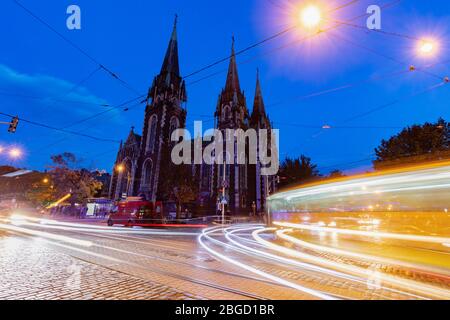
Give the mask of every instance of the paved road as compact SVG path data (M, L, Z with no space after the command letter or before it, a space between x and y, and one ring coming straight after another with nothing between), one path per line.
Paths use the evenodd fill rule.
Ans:
M11 219L4 217L0 219L0 298L7 299L434 299L450 297L449 282L444 272L432 273L401 266L348 256L339 252L324 252L317 248L304 248L281 237L276 232L259 225L239 225L226 228L209 228L200 233L190 230L151 230L116 227L110 228L97 224L87 224L36 219ZM291 230L287 235L311 244L327 244L318 234Z

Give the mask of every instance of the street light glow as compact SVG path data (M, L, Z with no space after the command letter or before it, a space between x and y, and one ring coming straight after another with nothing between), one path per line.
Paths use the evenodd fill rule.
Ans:
M17 148L14 148L9 151L9 153L10 157L14 159L17 159L21 157L22 156L22 152L21 150Z
M125 169L124 165L121 164L116 167L118 168L116 168L119 173L123 172Z
M306 7L301 11L300 15L300 19L303 25L308 28L313 28L318 26L322 19L322 14L320 10L317 6L311 5Z
M437 42L433 40L427 39L428 40L423 40L419 41L418 46L418 51L421 56L431 56L436 54L437 50Z

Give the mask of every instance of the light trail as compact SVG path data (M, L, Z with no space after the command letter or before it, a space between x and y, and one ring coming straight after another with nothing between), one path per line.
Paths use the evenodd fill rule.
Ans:
M239 226L230 227L223 230L227 239L232 245L217 240L207 236L208 240L220 246L226 247L232 250L238 251L250 256L262 257L265 260L269 259L283 265L289 265L300 268L300 270L306 270L341 279L364 285L364 287L369 287L369 280L365 278L356 277L352 275L334 270L311 264L294 260L262 251L250 248L232 239L232 237L236 237L235 233L239 232L257 230L263 231L268 230L260 226L246 227L245 225ZM422 299L427 300L428 298L407 292L397 290L380 284L376 286L378 290L383 290L411 297L417 299ZM384 299L388 298L376 292L371 293L377 295ZM267 244L260 244L258 245L267 248ZM373 276L372 271L369 276ZM215 232L212 230L211 234Z
M251 248L240 243L234 240L230 237L234 232L239 231L246 230L248 231L256 229L254 228L249 228L245 229L239 229L229 232L225 228L226 236L225 234L226 239L235 245L251 253L261 256L270 258L278 262L285 263L308 270L322 273L334 276L348 280L355 281L362 283L367 283L359 278L342 273L329 269L298 261L286 258L269 253ZM258 230L266 230L268 229L262 228L258 228ZM263 247L267 247L265 244L259 244Z
M259 234L263 232L274 231L273 227L264 229L257 230L252 233L255 240L278 252L309 261L316 264L326 266L352 274L370 279L373 275L373 271L350 265L339 263L304 253L275 244L263 239ZM392 285L425 295L438 298L439 299L450 299L450 291L440 288L413 281L391 276L380 273L377 276L383 281Z
M439 165L411 168L412 171L397 170L378 174L365 176L333 182L333 181L308 187L308 186L282 192L273 195L269 197L269 201L278 200L292 201L293 200L306 202L321 199L367 195L384 194L413 191L441 189L449 189L450 185L448 182L450 178L450 164L448 162Z
M58 206L58 205L71 197L71 193L67 194L55 202L47 206L46 209L50 209L55 207Z
M197 237L200 233L192 232L178 232L159 230L145 230L127 229L116 227L106 227L77 223L73 223L61 222L54 220L43 219L25 216L23 215L13 215L10 219L11 222L29 226L64 231L76 231L98 233L130 234L135 235L150 235L173 236L193 236ZM32 221L34 222L27 222Z
M437 273L437 270L430 269L425 267L421 265L417 265L397 260L389 259L377 256L375 256L359 253L338 249L330 247L313 244L299 239L292 236L289 236L285 233L290 233L294 231L290 229L285 229L281 230L277 230L276 233L277 237L294 244L305 248L320 252L324 252L340 256L344 256L377 263L382 263L390 265L402 266L408 268L413 268L419 270L423 270L429 272ZM439 270L440 273L443 270Z
M285 222L276 221L272 223L277 226L290 228L320 232L335 233L339 234L352 235L363 237L380 238L384 238L400 240L409 241L421 242L428 243L435 243L442 244L450 242L450 238L429 236L424 236L404 234L392 233L373 231L366 231L347 229L333 228L322 226L317 226L301 224Z
M206 245L203 239L208 238L210 233L217 231L217 228L210 228L204 230L198 238L199 244L207 251L214 256L221 260L226 261L245 270L249 271L260 276L271 280L278 283L297 290L308 294L312 296L320 299L331 300L338 300L337 298L323 293L291 282L286 280L262 271L224 255Z
M56 240L76 245L86 247L90 247L94 244L92 242L69 237L60 235L56 235L51 233L24 228L17 226L9 225L0 223L0 228L8 231L12 231L18 233L26 234L38 237Z

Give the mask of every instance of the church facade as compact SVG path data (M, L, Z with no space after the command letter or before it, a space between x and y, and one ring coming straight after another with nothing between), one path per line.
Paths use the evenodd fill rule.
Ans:
M187 101L186 85L180 74L177 34L176 21L160 72L155 78L149 90L145 111L143 131L141 136L132 129L126 141L120 145L113 171L110 187L110 197L115 200L126 197L139 196L151 201L170 201L165 194L161 192L163 183L175 165L171 160L171 152L174 144L171 140L171 136L175 129L185 128L187 113L185 105ZM269 193L276 190L276 176L261 176L262 166L257 156L257 163L234 164L200 165L192 165L191 169L193 177L198 182L199 200L214 210L217 204L225 200L228 211L233 214L247 214L253 211L262 212L265 208L265 200ZM224 137L226 129L271 129L271 124L266 112L258 73L252 112L248 110L245 96L240 86L233 39L228 71L225 86L219 96L214 116L216 129L220 130ZM236 137L231 137L236 145Z

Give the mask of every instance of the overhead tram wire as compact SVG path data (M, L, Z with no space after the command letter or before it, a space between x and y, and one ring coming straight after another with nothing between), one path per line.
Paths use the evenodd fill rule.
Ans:
M265 39L242 50L236 52L236 56L237 55L241 54L264 43L273 39L280 36L288 31L288 28L270 37ZM192 76L223 62L228 60L232 57L230 56L226 58L221 59L194 72L184 77L185 78ZM77 124L88 121L99 116L111 111L115 109L110 107L110 109L103 111L85 119L81 120L76 123ZM283 46L276 49L277 50L285 48L292 44L296 44L305 40L306 39L324 32L323 30L319 32L304 38L299 41L298 40L288 45ZM397 0L389 3L383 6L385 8L392 6L401 1ZM334 11L350 5L358 1L352 1L344 5L336 8L335 7ZM355 20L362 17L367 16L367 14L363 14L353 18L349 21ZM340 26L340 24L327 29L326 31L334 29ZM146 95L142 95L135 99L144 97ZM211 74L210 76L201 79L205 79L211 77ZM215 75L222 72L220 72L213 74Z
M36 19L47 27L78 50L89 58L94 62L98 64L100 68L104 69L114 75L109 69L105 69L103 65L101 64L94 58L63 35L56 30L47 23L21 4L16 0L12 0L21 7ZM256 43L235 53L238 55L248 51L260 45L276 38L290 31L296 27L291 27L274 35ZM199 73L231 58L231 56L219 60L192 73L184 77L184 79ZM69 125L69 127L88 121L104 114L112 111L118 107L114 107L107 110L100 112L89 117L76 122L76 123ZM348 6L358 1L351 1L348 3L334 9L330 11L335 11ZM132 102L136 100L145 96L145 94L136 98L131 101Z
M42 97L26 95L13 92L9 92L5 91L0 88L0 95L26 99L39 100L50 100L58 102L66 103L81 104L97 106L105 107L109 107L109 104L105 104L92 102L78 100L59 99L51 97Z
M247 47L243 49L239 50L235 52L235 57L270 41L286 34L295 29L299 27L296 24L295 26L291 26L273 35L266 38ZM232 55L227 56L227 57L220 59L201 68L184 76L183 79L186 79L191 77L202 72L222 63L231 60ZM335 8L334 8L329 11L330 12L336 11L358 2L360 0L353 0L343 5Z
M97 63L100 67L104 69L104 66L99 63L96 59L89 55L87 53L65 37L52 27L25 7L15 0L12 0L15 2L25 10L36 19L42 23L70 44L76 48L85 55L89 57L93 62ZM296 27L291 27L274 35L256 43L240 51L236 52L236 56L237 55L241 54L278 37L286 33ZM118 107L113 107L76 122L63 129L64 130L68 128L90 120L109 112L111 112ZM201 72L225 61L229 60L231 57L231 56L221 59L194 72L184 77L184 79L193 75ZM354 3L357 1L351 1L345 5L337 8L333 9L334 11ZM143 94L132 100L131 102L146 96L147 95Z
M116 106L102 112L80 120L72 123L60 129L66 130L69 128L88 121L105 114L112 111L113 110L121 108L130 103L137 100L137 98L128 101ZM66 137L64 138L60 139L52 143L39 148L38 150L41 151L50 148L69 139ZM92 125L90 125L86 127L77 131L78 132L83 132L92 128ZM143 102L138 103L127 108L127 109L131 109L141 104Z
M369 158L367 158L350 162L342 163L334 165L324 166L318 166L318 169L322 171L325 170L325 171L333 169L337 169L342 170L343 167L344 171L346 169L350 169L342 166L354 166L352 165L368 162L372 162L377 159L374 156L376 155L374 154Z
M82 49L65 37L39 17L35 15L29 10L19 3L19 2L15 0L13 1L21 7L36 19L58 35L72 46L89 58L94 62L98 64L100 68L106 71L115 78L120 79L113 72L106 68L101 64L94 58L88 54ZM237 52L236 55L241 54L249 50L286 33L289 30L284 30L276 34L244 49ZM225 58L215 62L215 63L202 68L191 74L185 77L191 76L205 70L210 68L213 66L229 59L230 57ZM88 118L78 121L77 124L84 122L108 112L109 112L116 108L110 108L110 109L94 115ZM50 126L39 124L43 127L64 132L67 130L63 129L54 128ZM85 135L70 131L66 132L72 134L77 134L83 136L87 136ZM357 1L351 1L351 2L341 7L347 6L356 2ZM142 95L137 98L143 98L146 95ZM31 120L27 122L32 123ZM399 2L398 0L393 3ZM110 140L108 139L102 139L105 140Z
M369 110L340 122L344 124L367 116L377 112L388 108L410 99L417 96L430 92L446 85L447 83L444 81L436 84L428 87L420 91L407 95L402 98L397 99L388 103L383 104L375 108ZM322 129L312 135L312 138L316 138L323 133L329 130Z
M376 29L368 29L367 26L363 26L344 21L334 20L332 20L336 23L339 23L343 25L353 27L353 28L363 30L367 32L377 33L381 34L409 40L418 41L424 40L423 39L405 34Z
M38 16L30 10L17 0L12 0L16 5L22 9L32 17L51 31L79 52L90 60L95 64L99 66L99 68L103 70L107 73L113 78L120 82L123 86L135 94L139 94L138 91L133 88L127 82L122 79L114 72L99 61L61 33L44 20Z
M363 118L369 115L379 111L385 109L412 98L432 91L444 86L449 83L442 81L434 85L428 87L420 91L412 93L403 97L390 102L386 103L350 118L347 119L340 123L345 124L358 119ZM316 138L322 133L329 131L329 129L324 129L323 126L320 130L312 135L312 138ZM284 153L288 154L292 149ZM330 129L334 128L330 125Z
M370 129L400 129L403 127L399 126L333 126L329 128L332 129L363 129L361 130ZM274 124L277 125L294 127L308 129L321 129L325 126L321 125L311 125L307 124L289 123L274 121Z
M146 95L142 95L137 97L136 97L120 104L116 106L111 107L107 109L92 115L82 119L74 122L63 128L66 129L72 127L85 122L89 121L107 113L111 112L118 109L122 109L127 105L142 99ZM138 105L142 104L143 102L144 101L139 101Z
M302 39L292 41L288 43L271 50L262 53L254 56L249 59L242 62L237 63L238 65L242 65L256 60L263 56L272 54L276 52L301 43L309 39L319 35L325 32L336 29L343 25L343 24L336 23L334 26L318 31L301 38ZM223 73L227 71L227 69L223 69L213 73L191 82L187 83L188 87L198 83ZM196 74L220 63L229 60L231 56L220 60L215 62L215 63L205 67L191 74ZM391 7L402 1L400 0L396 0L385 4L381 7L384 9ZM348 6L357 2L358 1L351 1L345 5L339 6L329 11L331 12L336 11ZM347 21L353 21L368 16L368 14L366 13L351 18ZM240 52L236 52L236 56L245 52L238 51Z
M400 65L405 65L405 63L398 60L387 55L383 53L381 53L373 49L352 41L342 36L338 35L334 33L331 33L330 35L342 41L344 41L356 47L381 57L394 62ZM444 79L445 77L437 75L423 69L416 69L411 63L409 66L414 68L414 72L416 70L423 73L440 80Z
M36 126L52 130L70 134L95 140L99 141L108 142L118 143L120 141L105 138L97 137L77 132L67 130L55 127L45 124L34 121L33 121L19 117L19 121L27 123ZM1 115L8 117L13 118L16 116L14 115L9 114L1 112L0 111L0 115Z
M417 92L415 92L402 98L397 99L393 101L382 105L367 111L359 114L350 118L346 119L343 123L347 123L367 116L374 113L392 106L397 104L401 102L403 102L420 95L430 92L446 85L447 83L443 81L439 82L439 83L435 84Z

